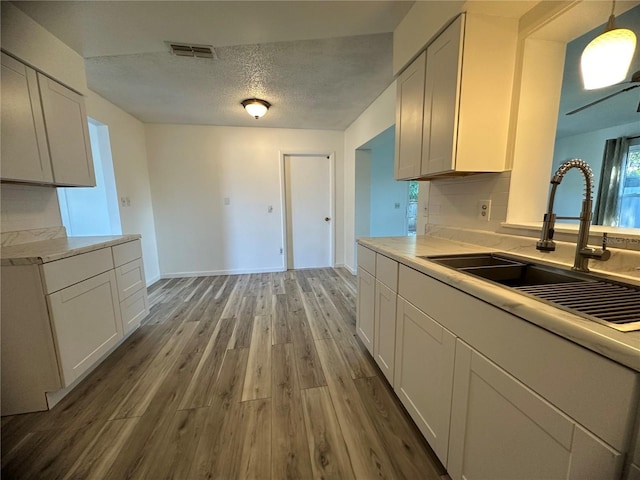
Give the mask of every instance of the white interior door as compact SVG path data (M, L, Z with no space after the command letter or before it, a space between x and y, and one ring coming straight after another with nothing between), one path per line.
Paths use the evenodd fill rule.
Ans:
M331 171L331 157L326 155L284 155L285 171L285 184L287 236L287 268L292 269L328 267L332 265L331 257L332 249L332 236Z

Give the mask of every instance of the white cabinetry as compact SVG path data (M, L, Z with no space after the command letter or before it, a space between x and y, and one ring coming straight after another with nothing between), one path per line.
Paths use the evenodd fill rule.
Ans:
M123 335L115 273L111 270L54 293L48 296L52 323L55 336L60 367L65 387L70 385L116 344Z
M83 97L42 74L38 73L38 81L41 97L50 155L53 171L53 178L56 185L65 186L95 186L95 177L89 137L87 118Z
M2 53L1 109L2 113L2 165L0 176L3 181L8 181L67 186L95 186L95 180L84 100L82 96L29 67L9 55Z
M530 389L463 342L458 340L455 362L455 374L448 472L453 479L477 479L510 480L518 478L527 479L615 479L620 477L623 456L612 448L585 430Z
M378 253L376 257L376 276L374 318L374 342L373 355L374 359L391 385L394 386L395 364L396 322L396 317L398 270L398 263Z
M111 247L106 247L39 265L6 265L2 267L1 313L2 343L1 377L2 381L2 416L47 409L61 399L86 374L93 368L136 327L149 311L141 255L140 240L135 240Z
M451 402L456 337L427 315L399 296L398 300L394 390L443 464L447 464Z
M421 168L422 142L422 128L423 108L425 89L425 62L426 54L424 51L415 61L404 70L397 80L396 109L395 152L395 179L411 179L419 176Z
M396 130L396 179L432 178L437 176L501 171L505 169L508 129L517 37L517 20L474 14L460 14L399 77L396 109L396 124L401 126ZM417 85L419 78L424 79L420 90Z
M140 240L137 240L112 247L118 291L118 297L120 301L120 309L123 327L123 331L125 335L139 325L142 319L149 313L149 309Z
M53 179L48 149L43 116L41 108L36 71L2 52L1 57L1 135L2 139L1 148L2 164L0 170L2 180L29 181L39 183L51 183Z
M374 328L375 292L375 279L376 253L368 248L358 245L357 248L357 262L358 266L357 279L357 301L356 324L356 332L358 336L363 342L371 354L373 354Z

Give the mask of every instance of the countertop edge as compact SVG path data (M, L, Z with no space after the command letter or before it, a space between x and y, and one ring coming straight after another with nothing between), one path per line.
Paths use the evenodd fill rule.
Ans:
M433 262L429 260L391 250L376 243L376 239L358 239L357 243L399 262L404 265L427 275L473 297L564 338L640 373L640 332L620 332L579 316L509 290ZM467 251L455 253L497 252L502 250L484 246L451 242L457 249ZM637 348L631 343L638 339Z
M141 239L141 234L127 234L118 236L66 237L10 246L2 248L2 255L0 266L11 266L43 264L86 253L101 249L106 248Z

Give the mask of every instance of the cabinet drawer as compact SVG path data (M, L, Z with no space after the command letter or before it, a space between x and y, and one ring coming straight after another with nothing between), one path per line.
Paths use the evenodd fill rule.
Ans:
M375 275L376 279L380 281L394 292L397 292L398 276L398 262L378 253L376 256Z
M113 255L113 259L115 267L118 267L125 264L142 257L141 246L140 240L133 241L117 245L112 247Z
M52 293L80 282L114 268L112 255L110 247L101 249L48 263L43 264L42 268L46 289L46 293Z
M121 302L136 292L146 287L142 259L138 259L116 268L116 274L119 298Z
M376 252L365 247L361 245L357 245L357 262L358 268L362 268L368 272L372 275L375 275L376 271Z
M141 289L136 292L120 303L120 308L123 326L123 330L125 335L136 327L146 316L149 312L148 299L146 289Z

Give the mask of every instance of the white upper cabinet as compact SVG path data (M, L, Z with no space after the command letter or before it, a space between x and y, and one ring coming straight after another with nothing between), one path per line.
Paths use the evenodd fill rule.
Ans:
M44 124L40 103L36 72L3 52L1 57L1 151L2 163L0 171L3 180L28 181L40 183L51 183L53 180Z
M426 53L424 52L397 78L395 148L395 176L396 180L417 178L420 174L422 147L422 128L423 108L425 89L425 65Z
M396 112L396 179L434 178L438 176L501 171L505 169L517 35L517 22L513 19L462 13L439 35L429 44L427 48L398 78ZM424 72L422 86L417 87L419 72Z
M8 181L67 186L95 186L95 179L84 100L82 96L2 52L2 166L0 176L3 181Z
M82 96L43 75L38 73L38 80L42 101L42 105L53 170L54 181L56 185L75 186L95 186L95 179L84 100Z

